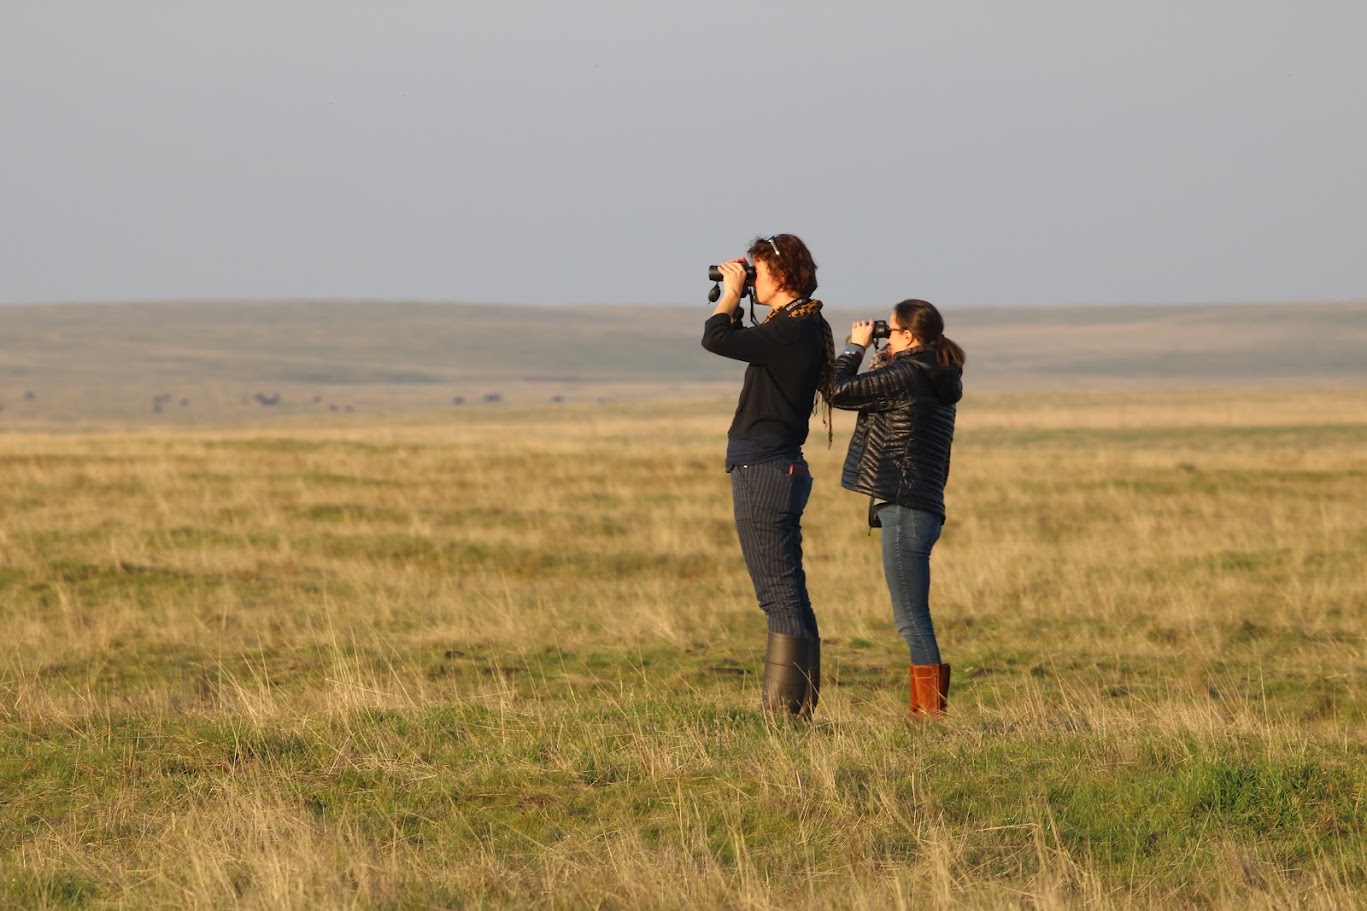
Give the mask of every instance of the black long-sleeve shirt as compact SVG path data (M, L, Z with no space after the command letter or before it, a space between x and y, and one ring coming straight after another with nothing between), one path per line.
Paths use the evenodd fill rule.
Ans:
M728 471L738 453L774 452L776 458L788 450L800 450L808 435L809 421L825 355L825 341L820 318L792 318L781 310L762 325L748 328L728 314L716 314L706 321L701 345L713 353L749 363L735 413L728 435Z

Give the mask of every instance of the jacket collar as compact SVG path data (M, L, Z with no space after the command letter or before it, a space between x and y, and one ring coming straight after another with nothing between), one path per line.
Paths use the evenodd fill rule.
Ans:
M928 355L933 363L935 354L929 349L923 346L918 346L893 353L890 360L898 360L907 357L913 357L919 355Z

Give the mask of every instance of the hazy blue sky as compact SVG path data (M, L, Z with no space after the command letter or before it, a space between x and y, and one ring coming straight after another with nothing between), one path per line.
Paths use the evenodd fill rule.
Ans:
M207 297L355 297L548 303L706 302L705 265L741 251L754 233L797 232L813 248L826 301L879 309L913 294L948 305L1367 298L1367 4L1360 0L1200 0L870 3L651 3L195 2L4 0L0 39L0 302Z

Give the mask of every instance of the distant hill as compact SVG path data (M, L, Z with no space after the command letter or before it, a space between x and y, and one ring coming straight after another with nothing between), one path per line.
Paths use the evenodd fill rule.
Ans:
M31 422L177 421L213 422L284 414L464 407L497 397L500 402L678 397L730 393L743 367L704 352L698 338L709 307L527 307L405 302L245 301L3 306L0 316L0 427ZM1099 387L1188 384L1367 383L1367 301L1354 303L1036 308L946 308L949 334L968 350L970 381L987 389L1020 386ZM852 319L887 315L833 310L828 315L842 340Z

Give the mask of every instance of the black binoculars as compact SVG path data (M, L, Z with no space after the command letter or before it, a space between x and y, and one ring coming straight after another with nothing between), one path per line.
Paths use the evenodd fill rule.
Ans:
M719 282L723 281L723 274L718 265L710 265L708 273L709 280L715 282ZM753 265L745 264L745 271L747 284L752 284L756 277L756 272Z

